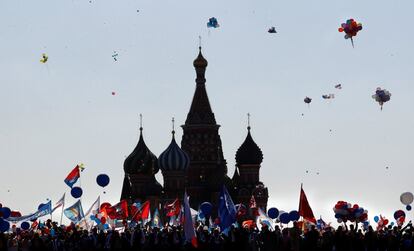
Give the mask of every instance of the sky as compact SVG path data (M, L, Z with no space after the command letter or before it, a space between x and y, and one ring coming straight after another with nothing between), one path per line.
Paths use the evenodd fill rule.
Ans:
M1 47L0 72L0 203L24 214L34 212L38 205L50 198L54 203L66 192L68 205L75 202L63 180L76 163L85 163L86 169L82 174L83 202L85 211L99 194L102 201L117 202L120 196L123 178L123 161L134 149L139 137L139 113L143 114L144 140L153 153L159 156L171 141L171 118L175 117L177 127L185 122L195 88L195 72L191 62L197 57L200 35L204 55L209 63L206 73L208 96L217 120L230 175L234 173L235 153L246 137L247 113L251 114L252 136L263 152L264 158L260 171L261 179L269 189L269 206L286 211L297 209L301 182L316 216L334 222L333 206L340 199L367 208L370 220L381 213L391 220L395 210L404 208L398 199L401 193L413 190L414 108L412 70L414 59L412 21L414 2L398 0L337 1L327 0L304 1L236 0L219 1L171 0L125 0L119 1L89 0L2 0L0 4L0 43ZM363 24L363 29L354 40L356 48L336 29L350 17ZM371 97L379 86L392 92L391 100L382 109ZM99 173L109 174L111 181L106 189L98 187L95 180ZM216 17L220 25L218 29L208 29L206 25L210 17ZM336 94L334 100L322 100L321 94ZM50 56L46 65L39 62L43 52ZM302 101L306 95L314 99L309 106ZM272 25L277 29L276 35L266 32ZM177 129L176 137L181 140L182 130ZM117 61L112 60L114 52L118 54ZM343 85L341 90L333 88L337 84ZM162 176L158 172L157 179L162 184Z

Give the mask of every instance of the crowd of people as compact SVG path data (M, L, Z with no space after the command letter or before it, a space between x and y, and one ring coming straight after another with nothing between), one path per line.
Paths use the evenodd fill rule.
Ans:
M335 229L329 226L318 230L314 224L306 231L296 224L289 228L276 225L273 230L264 225L260 231L256 228L241 228L233 226L226 234L221 232L219 228L212 228L201 224L196 227L197 244L186 242L183 228L179 226L166 226L162 228L138 225L134 227L117 230L99 230L93 227L90 231L77 228L72 225L68 227L58 226L55 222L41 229L23 231L18 229L7 233L0 233L0 251L50 251L98 251L115 250L119 251L174 250L212 250L216 251L227 250L252 251L311 251L315 250L330 251L399 251L414 250L414 230L410 221L405 227L389 226L379 230L375 230L370 226L366 229L358 229L353 225L348 226L342 225Z

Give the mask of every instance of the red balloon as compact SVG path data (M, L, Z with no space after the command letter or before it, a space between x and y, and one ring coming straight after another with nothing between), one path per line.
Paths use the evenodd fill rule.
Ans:
M105 217L101 217L100 221L101 221L102 224L105 224L106 222L106 218Z
M100 211L104 211L102 210L108 207L111 207L111 204L107 202L103 202L105 203L102 203L100 207Z

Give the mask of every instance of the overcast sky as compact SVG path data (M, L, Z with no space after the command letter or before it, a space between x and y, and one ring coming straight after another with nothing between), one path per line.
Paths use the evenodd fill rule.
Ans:
M234 155L246 136L246 113L251 112L252 136L263 151L264 159L260 174L269 191L269 205L287 211L298 208L300 186L302 182L316 216L322 215L328 221L334 221L333 206L339 199L357 203L368 210L370 219L381 213L390 219L395 209L403 209L398 197L402 192L413 191L414 107L412 69L414 61L412 12L414 3L408 0L321 1L228 0L224 1L166 0L91 0L1 0L0 5L0 43L2 50L0 60L0 173L0 202L25 214L33 212L38 204L51 198L54 203L66 191L68 205L75 202L63 180L76 163L84 162L87 168L82 174L83 200L85 211L100 193L103 201L115 202L119 200L123 177L123 162L137 144L140 112L144 118L144 139L153 153L159 155L171 141L171 117L175 117L178 125L183 124L189 109L195 87L195 74L192 63L198 52L198 35L202 36L203 53L209 64L206 74L208 95L218 123L230 177L234 170ZM355 48L337 30L341 23L352 17L364 25L355 40ZM370 97L379 86L393 93L381 112L379 105ZM106 173L112 178L106 194L96 185L95 178L98 173ZM216 17L220 25L218 29L207 29L206 24L210 17ZM321 99L322 94L336 93L335 99L329 101ZM39 63L42 53L47 53L49 60L46 64ZM305 95L314 98L309 107L303 102ZM266 32L272 26L276 26L277 35ZM181 140L182 130L177 128L177 138ZM116 63L112 57L115 51L118 55ZM342 91L333 87L340 82ZM162 177L158 173L157 178L162 184Z

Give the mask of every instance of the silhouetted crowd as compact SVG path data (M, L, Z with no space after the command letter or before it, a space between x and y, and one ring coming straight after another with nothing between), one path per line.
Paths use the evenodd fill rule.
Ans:
M338 251L399 251L414 250L414 231L411 222L404 227L390 226L377 231L370 226L365 230L356 229L353 224L349 227L339 226L336 230L329 226L319 230L314 226L304 232L296 224L289 228L283 228L276 226L274 230L270 230L267 226L263 226L261 230L255 229L233 227L225 234L220 232L219 228L211 228L201 225L196 228L197 242L197 248L185 241L184 232L181 226L167 226L161 229L140 225L120 231L112 230L101 231L95 228L90 231L69 227L58 227L55 223L48 229L43 229L32 231L14 231L10 233L0 233L0 251L28 250L33 251L99 251L114 250L118 251L175 250L208 250L221 251L227 250L250 251L311 251L315 250Z

